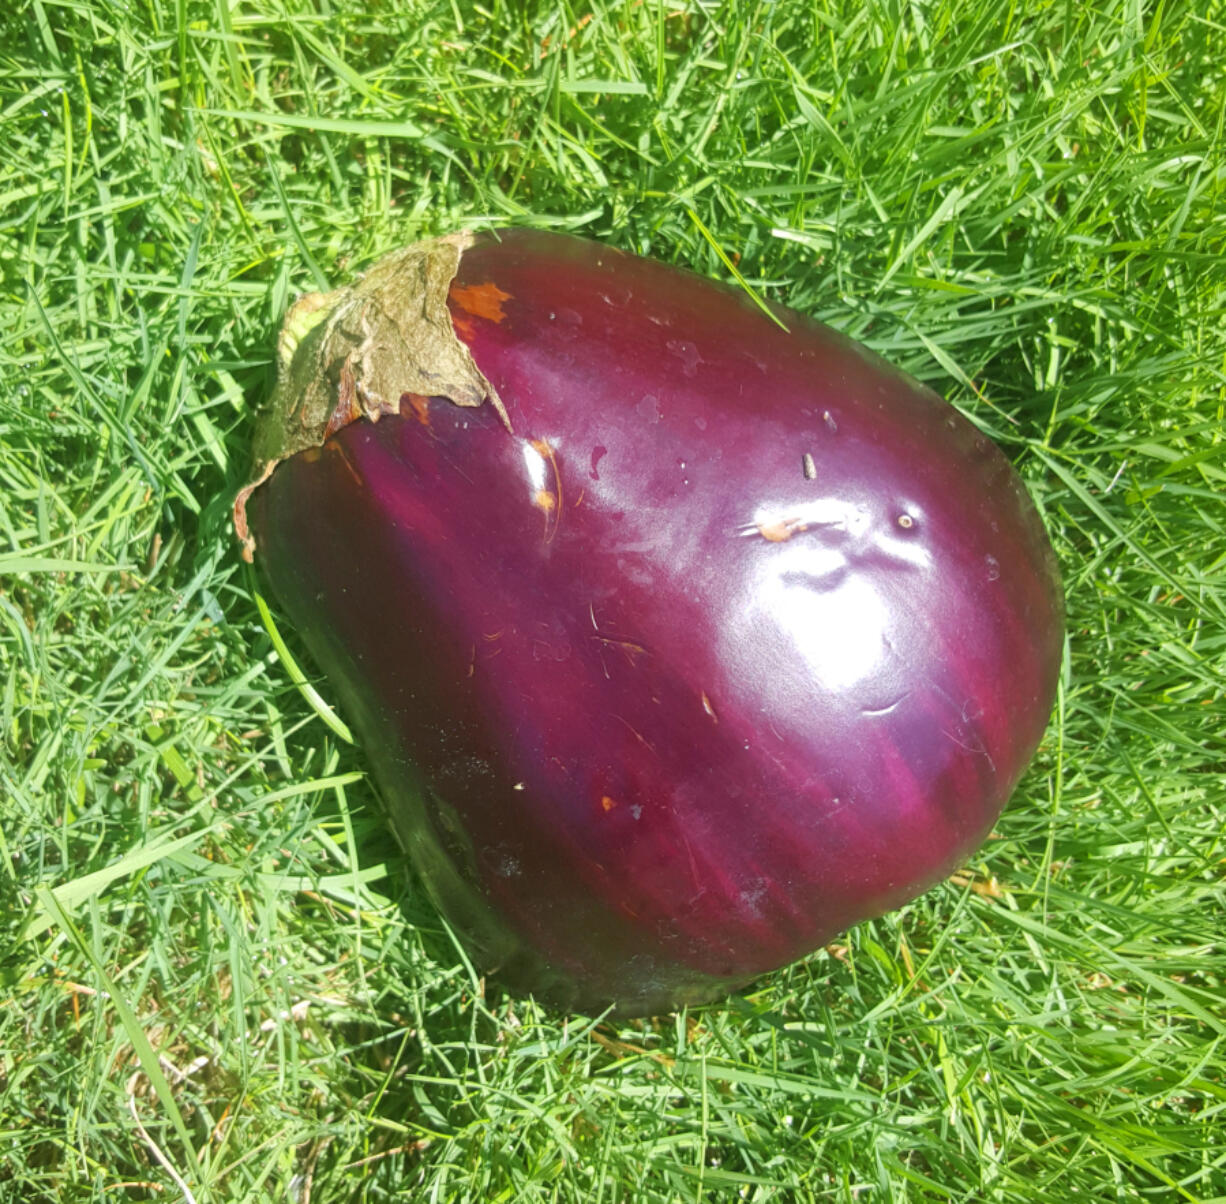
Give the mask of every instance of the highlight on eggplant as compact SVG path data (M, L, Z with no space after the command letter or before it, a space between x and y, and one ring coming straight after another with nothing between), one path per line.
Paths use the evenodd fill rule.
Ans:
M256 436L253 476L235 503L235 531L332 687L358 736L401 839L433 899L484 968L559 1008L639 1014L710 1000L815 951L851 925L904 904L956 869L986 838L1038 747L1054 698L1063 645L1063 601L1055 559L1038 514L1008 459L945 401L865 348L816 321L687 272L572 236L514 229L421 242L384 259L348 288L301 298L285 320L277 388Z

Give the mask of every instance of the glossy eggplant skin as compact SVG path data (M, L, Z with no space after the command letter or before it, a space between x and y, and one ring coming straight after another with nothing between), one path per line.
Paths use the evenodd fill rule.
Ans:
M848 926L902 904L946 876L985 839L1044 734L1064 645L1061 591L1049 541L1019 478L999 450L937 396L851 340L782 308L783 330L740 293L667 266L564 235L500 230L465 251L448 298L455 330L507 407L510 431L491 409L405 395L400 416L355 423L281 464L250 502L259 560L285 612L333 684L371 759L376 779L428 889L483 962L558 1007L644 1013L711 998L815 950Z

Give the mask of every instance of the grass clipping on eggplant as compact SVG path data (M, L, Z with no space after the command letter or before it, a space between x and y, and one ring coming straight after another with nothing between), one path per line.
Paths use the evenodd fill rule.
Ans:
M412 244L381 259L352 284L330 292L304 294L289 308L277 342L277 385L256 423L252 473L233 503L233 521L245 561L252 562L256 545L245 514L250 494L270 476L279 462L301 451L321 446L330 435L362 417L377 422L384 414L398 414L405 396L442 396L461 406L478 406L489 400L508 429L510 422L500 398L455 333L447 306L448 290L473 236L463 232Z

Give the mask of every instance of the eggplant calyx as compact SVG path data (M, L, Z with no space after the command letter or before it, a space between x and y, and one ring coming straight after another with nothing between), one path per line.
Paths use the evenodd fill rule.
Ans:
M403 394L445 397L461 406L478 406L488 400L509 430L510 423L502 401L455 332L447 306L447 295L462 255L474 240L470 233L462 232L412 244L379 260L354 283L331 292L304 294L289 309L278 339L277 383L256 424L252 474L233 502L233 522L246 561L252 561L255 543L247 522L246 503L252 492L269 477L279 462L303 450L317 447L346 425L363 417L376 422L383 414L398 414Z

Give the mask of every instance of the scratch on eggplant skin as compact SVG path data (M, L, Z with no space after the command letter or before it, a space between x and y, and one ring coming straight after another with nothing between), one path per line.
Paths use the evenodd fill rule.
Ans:
M613 714L612 717L622 724L641 745L654 755L656 754L657 750L645 736L634 727L621 715Z
M628 663L632 668L636 665L638 657L647 655L647 649L641 645L628 640L598 635L593 637L603 646L618 648L625 656Z
M995 762L981 737L976 737L973 743L963 739L956 733L942 727L942 734L946 736L957 745L970 753L985 758L989 767L994 775L998 772Z
M365 484L361 474L343 445L333 440L323 444L323 452L338 456L356 485L360 488Z

